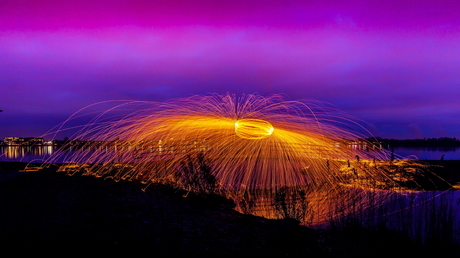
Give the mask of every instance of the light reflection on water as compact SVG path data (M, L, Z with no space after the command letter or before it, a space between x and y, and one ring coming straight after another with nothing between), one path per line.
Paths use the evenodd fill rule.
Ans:
M0 146L0 161L19 162L42 162L52 155L56 151L58 147L56 146Z
M420 191L408 192L390 202L388 217L386 221L386 226L390 229L398 230L406 232L414 239L420 238L423 241L435 240L438 241L452 241L460 245L460 191L456 190L448 191Z
M306 198L308 204L302 207L308 208L304 215L304 219L299 219L303 225L321 229L344 226L345 227L351 223L358 224L365 228L384 228L405 233L414 240L424 242L433 241L460 244L460 191L456 190L436 191L378 191L358 190L356 194L356 200L349 201L345 200L338 202L339 198L329 196L330 193L314 193ZM249 214L274 219L284 218L278 214L273 200L263 199L254 202L254 207ZM244 209L237 207L238 211L245 213ZM301 207L287 208L293 211ZM358 189L348 189L353 192Z
M43 162L59 149L59 146L0 146L0 161L25 162ZM426 148L404 147L395 147L393 148L389 147L388 151L394 150L395 158L405 158L423 160L438 160L442 159L447 160L460 160L460 148ZM67 150L68 154L71 154L75 150Z
M431 241L435 241L440 244L443 241L460 244L460 191L456 190L448 190L444 191L401 191L389 198L385 198L387 201L382 201L380 206L376 207L370 207L367 212L361 213L360 211L357 215L363 226L371 228L381 226L391 230L401 231L409 235L412 239L424 242Z

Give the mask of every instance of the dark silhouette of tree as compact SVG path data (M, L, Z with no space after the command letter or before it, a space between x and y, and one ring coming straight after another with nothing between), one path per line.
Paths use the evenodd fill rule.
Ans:
M205 157L203 153L199 153L193 156L187 156L179 165L176 172L176 180L181 188L185 190L190 192L194 192L202 194L211 194L215 193L217 186L217 181L216 177L212 174L211 167Z
M306 193L304 190L287 187L286 186L278 189L276 191L273 199L275 211L281 218L286 219L294 219L300 221L308 221L307 215L308 216L310 212L309 207L309 203L306 197Z

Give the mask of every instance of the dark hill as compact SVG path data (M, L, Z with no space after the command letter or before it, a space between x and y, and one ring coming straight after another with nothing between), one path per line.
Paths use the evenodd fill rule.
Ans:
M190 195L186 198L176 191L161 185L151 185L145 192L140 189L144 186L131 182L115 182L98 178L78 176L71 177L55 172L33 172L8 179L0 183L0 247L5 254L13 250L15 255L26 254L84 255L91 254L118 255L127 254L170 255L205 256L215 255L227 257L244 254L270 257L289 256L322 257L328 256L341 257L368 257L376 254L398 256L436 253L440 250L416 245L412 241L400 234L383 230L378 232L359 228L344 230L335 230L323 231L310 229L290 220L271 220L238 213L232 209L232 202L216 196L196 196ZM441 249L446 253L453 250Z

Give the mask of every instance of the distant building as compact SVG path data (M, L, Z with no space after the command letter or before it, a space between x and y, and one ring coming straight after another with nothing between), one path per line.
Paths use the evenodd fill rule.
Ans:
M43 145L44 143L44 139L39 137L27 137L23 138L19 137L5 137L3 141L4 146L5 145L12 146L26 146L39 145Z

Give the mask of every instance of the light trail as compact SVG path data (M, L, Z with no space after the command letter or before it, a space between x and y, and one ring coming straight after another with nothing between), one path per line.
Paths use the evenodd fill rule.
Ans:
M83 171L87 175L112 178L116 180L136 180L147 184L156 183L167 183L192 191L200 191L209 186L209 177L216 179L211 190L236 200L247 202L249 197L255 200L275 198L283 190L290 189L288 195L292 199L295 193L301 191L305 193L309 202L314 202L315 212L319 216L330 216L335 212L330 202L355 203L363 198L356 190L345 192L344 188L392 189L397 186L385 166L376 164L375 160L388 160L389 154L381 149L371 152L349 146L351 142L364 142L360 126L342 112L323 103L312 101L288 101L277 95L266 97L251 93L239 98L229 94L223 95L202 95L166 102L127 102L102 112L73 137L86 140L85 145L67 159L61 170L70 172ZM62 157L70 146L65 146L62 150L54 153L50 163ZM110 114L129 110L114 120ZM201 181L197 183L192 182L191 174ZM366 206L372 205L366 201Z

